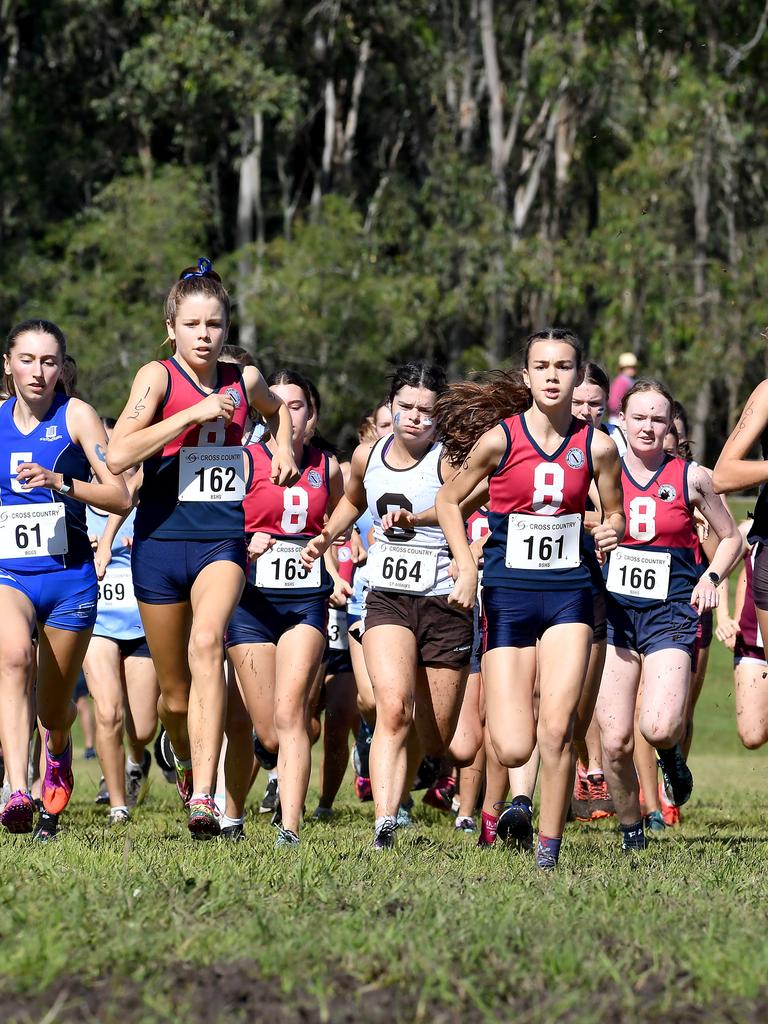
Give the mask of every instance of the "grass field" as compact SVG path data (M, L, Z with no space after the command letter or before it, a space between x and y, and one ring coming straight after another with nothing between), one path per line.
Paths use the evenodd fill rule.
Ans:
M71 1022L358 1021L766 1021L768 1011L768 752L744 752L736 737L728 655L717 642L700 706L692 764L697 785L681 826L634 860L621 855L614 825L568 826L560 870L546 878L535 871L530 858L501 849L477 850L471 837L453 834L452 818L416 805L416 828L400 835L396 852L377 856L370 849L371 806L355 803L349 779L344 782L337 820L330 824L306 823L300 849L275 852L267 816L249 818L246 844L191 843L173 789L157 773L149 796L126 831L106 831L104 810L92 804L99 769L78 758L76 792L59 842L35 847L24 837L0 836L0 1020L17 1022Z

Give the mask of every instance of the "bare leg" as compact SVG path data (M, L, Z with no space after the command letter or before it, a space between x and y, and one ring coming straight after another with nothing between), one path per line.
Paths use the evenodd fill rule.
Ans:
M742 661L735 669L735 692L736 718L739 737L742 743L747 749L754 750L759 748L768 741L768 668L765 664Z
M92 637L85 658L83 667L90 692L94 700L96 723L96 749L112 807L126 806L125 777L125 762L123 744L124 696L123 690L121 656L117 643L105 637Z
M187 720L191 680L187 655L191 622L191 607L188 603L168 604L147 604L139 601L139 610L158 679L160 694L157 704L158 715L169 737L177 758L182 761L190 761L190 747Z
M34 608L26 596L14 588L2 585L0 589L0 620L4 624L0 634L0 743L4 756L6 777L12 791L27 791L29 751L32 723L31 685L34 679L35 653L31 638L35 622Z
M55 756L63 753L69 741L71 727L76 717L76 710L72 697L91 635L91 629L75 632L44 626L39 630L39 665L37 687L37 713L42 726L49 731L48 751Z
M123 662L125 725L130 755L134 763L141 765L145 750L155 736L158 721L157 706L159 691L157 676L152 659L139 656L128 656Z
M341 785L346 771L349 755L349 735L354 733L358 718L356 685L354 675L350 672L342 672L326 681L326 699L323 760L321 767L321 788L319 807L331 808Z
M620 824L633 824L640 819L639 786L633 760L634 744L634 715L641 670L640 656L636 652L608 645L605 668L597 706L597 712L603 747L603 767L614 802Z

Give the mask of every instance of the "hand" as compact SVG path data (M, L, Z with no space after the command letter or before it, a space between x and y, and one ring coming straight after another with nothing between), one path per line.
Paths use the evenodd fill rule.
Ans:
M363 544L362 540L358 531L353 528L350 540L350 547L352 555L352 563L357 566L365 563L367 559L367 552Z
M133 535L123 535L121 538L121 544L130 551L133 545Z
M710 579L703 577L697 584L692 593L690 603L697 609L699 616L705 611L718 607L719 602L719 592Z
M381 526L383 532L388 535L392 531L397 529L404 530L412 530L417 525L417 516L406 509L401 508L387 513L382 517Z
M97 547L94 558L94 565L98 580L102 580L112 559L112 552L110 546L99 544Z
M267 533L257 532L253 534L248 546L248 557L252 560L257 558L273 547L276 540Z
M315 560L323 555L330 545L330 538L323 532L312 539L303 547L301 554L301 561L305 568L311 569Z
M472 542L469 547L475 561L478 566L482 566L484 557L483 555L486 538L485 537L479 538Z
M700 543L703 544L708 537L709 536L710 528L708 521L702 516L698 509L694 509L694 521L697 534Z
M330 598L330 603L333 608L346 608L347 600L353 593L353 588L344 580L339 577L334 583L334 589Z
M38 487L58 491L63 484L63 475L44 468L36 463L21 463L17 469L17 479L24 492Z
M448 597L448 603L469 610L473 608L477 597L477 586L478 578L476 569L473 565L472 569L459 570L454 587Z
M614 527L605 522L592 527L591 531L597 550L604 555L618 547L618 535Z
M202 424L220 419L227 425L231 422L235 411L235 405L233 399L227 393L213 393L200 401L193 408L196 423Z
M715 634L718 640L726 645L732 651L735 643L736 636L741 633L740 627L738 621L728 616L723 622L716 625Z
M294 457L292 452L285 452L279 451L272 457L270 476L271 482L281 487L285 487L290 486L299 479L300 473L296 465Z

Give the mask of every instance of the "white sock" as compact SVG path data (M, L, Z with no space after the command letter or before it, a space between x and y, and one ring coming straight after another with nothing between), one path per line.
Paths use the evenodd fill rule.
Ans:
M129 757L126 757L126 768L128 771L135 770L142 770L142 765L135 762Z
M211 793L201 792L194 792L191 796L190 801L204 800L206 801L212 799Z
M237 818L230 817L225 814L221 817L220 824L221 828L223 829L236 826L242 826L244 823L244 819L242 816Z
M276 769L271 771L270 771L268 775L268 780L270 781L274 779L275 781L278 777L278 774Z
M121 805L117 805L119 806L114 806L110 807L110 814L118 811L123 811L129 813L127 806Z

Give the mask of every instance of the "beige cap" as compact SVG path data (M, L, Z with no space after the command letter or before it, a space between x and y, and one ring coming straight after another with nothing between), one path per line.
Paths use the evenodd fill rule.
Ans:
M638 361L636 356L631 352L625 352L620 354L618 361L618 365L619 369L630 367L636 367Z

